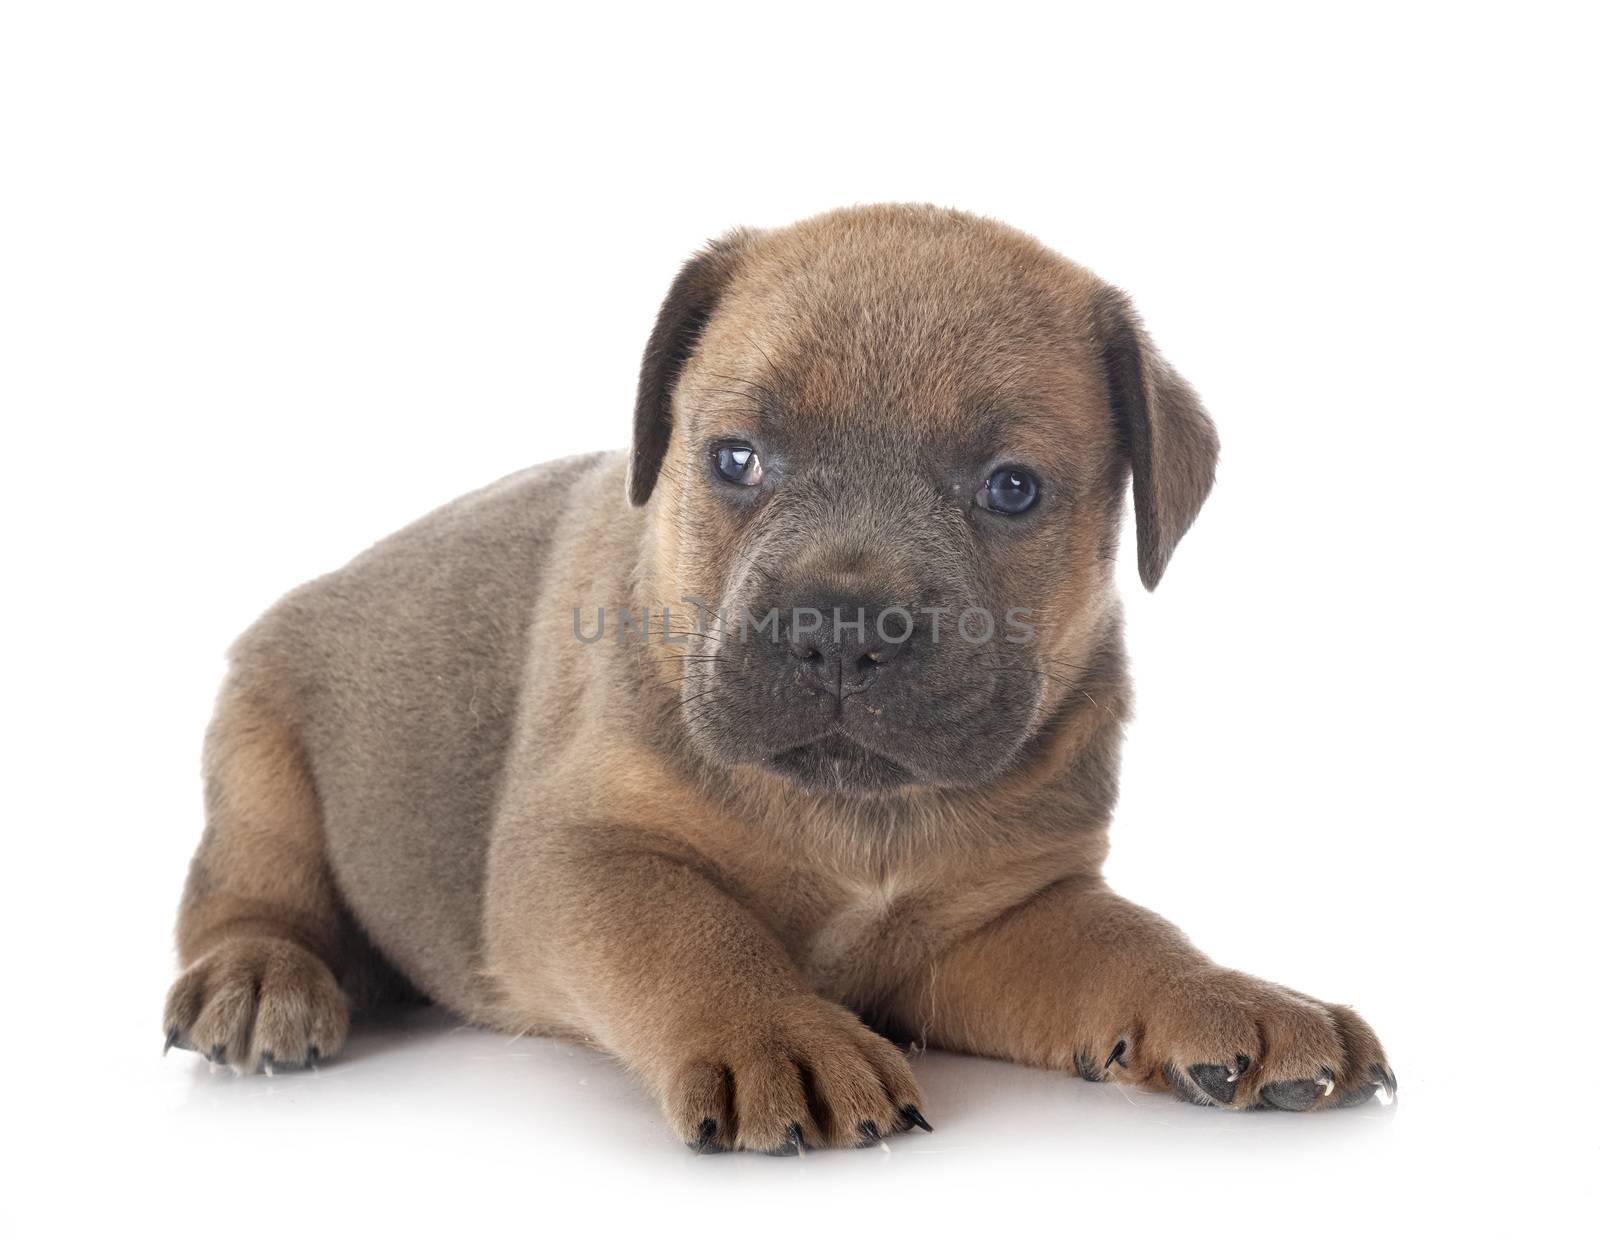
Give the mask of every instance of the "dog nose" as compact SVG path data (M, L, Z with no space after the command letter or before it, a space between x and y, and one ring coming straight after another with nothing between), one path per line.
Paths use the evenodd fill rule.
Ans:
M907 648L915 621L907 608L832 602L795 608L790 627L788 651L799 663L799 674L813 688L840 698L868 689L886 667Z

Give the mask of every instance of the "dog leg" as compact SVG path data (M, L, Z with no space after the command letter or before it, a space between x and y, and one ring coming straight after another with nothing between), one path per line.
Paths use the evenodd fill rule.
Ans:
M169 991L163 1019L168 1048L179 1045L242 1071L308 1065L340 1048L348 1027L348 1006L335 978L342 963L341 914L326 859L320 812L312 782L288 712L271 695L252 688L236 675L224 687L205 745L207 827L189 873L177 927L178 954L185 971Z
M587 1038L616 1055L655 1093L678 1136L696 1150L745 1149L784 1155L807 1147L863 1145L913 1125L925 1127L920 1091L902 1054L849 1011L818 996L805 985L779 941L702 861L678 843L637 831L595 828L563 833L558 843L499 849L492 871L488 924L491 973L510 1011L532 1026L557 1027Z
M1354 1012L1213 964L1165 920L1113 894L1097 876L1058 881L957 945L923 978L904 989L894 1004L896 1022L926 1031L931 1044L1053 1068L1073 1067L1086 1081L1124 1080L1173 1092L1196 1105L1301 1111L1351 1105L1397 1087L1380 1043L1368 1025Z

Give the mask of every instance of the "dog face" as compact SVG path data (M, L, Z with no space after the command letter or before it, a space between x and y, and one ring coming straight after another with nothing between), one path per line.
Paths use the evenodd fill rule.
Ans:
M697 634L683 647L678 686L687 738L713 764L755 764L808 786L863 793L981 783L1005 770L1068 696L1113 613L1112 564L1127 477L1133 475L1142 578L1152 588L1211 485L1216 435L1191 391L1153 351L1122 295L1017 231L970 216L920 207L874 207L832 213L778 232L731 234L688 263L664 303L643 364L628 487L631 501L652 506L650 583L658 604L698 607Z

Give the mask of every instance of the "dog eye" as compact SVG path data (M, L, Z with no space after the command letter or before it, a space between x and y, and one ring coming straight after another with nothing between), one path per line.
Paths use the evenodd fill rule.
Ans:
M1038 481L1031 473L1015 467L1007 466L996 470L988 479L978 496L979 505L1001 514L1010 516L1019 515L1034 506L1038 497Z
M734 485L747 486L757 485L765 475L759 456L749 443L735 442L717 445L713 450L713 458L717 474L725 481Z

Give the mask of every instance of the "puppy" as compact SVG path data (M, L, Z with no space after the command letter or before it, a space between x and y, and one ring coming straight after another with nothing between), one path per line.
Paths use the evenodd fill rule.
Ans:
M916 205L840 210L775 232L735 231L691 259L672 284L643 357L631 450L537 466L452 503L280 601L237 642L205 745L206 831L193 862L176 929L182 972L165 1004L166 1041L244 1070L309 1064L340 1049L351 1004L412 990L486 1027L578 1038L616 1055L660 1101L672 1130L694 1148L770 1151L866 1143L925 1122L921 1090L891 1037L1152 1087L1200 1105L1302 1111L1355 1104L1396 1085L1376 1036L1354 1012L1213 964L1166 921L1117 897L1101 879L1129 699L1112 562L1130 476L1141 579L1153 589L1210 489L1218 439L1195 394L1154 349L1124 295L1015 230L973 216Z

